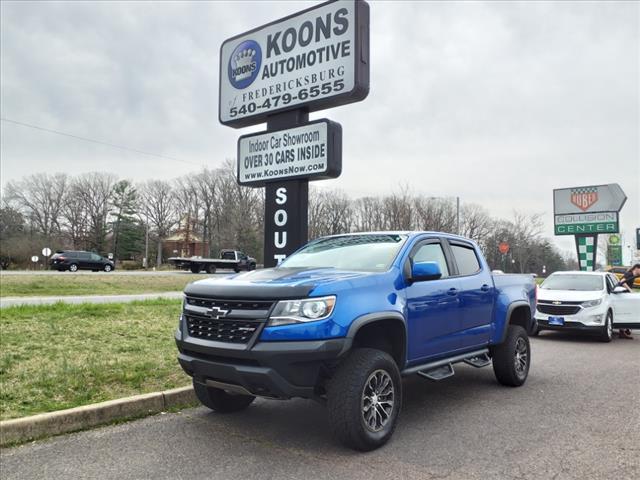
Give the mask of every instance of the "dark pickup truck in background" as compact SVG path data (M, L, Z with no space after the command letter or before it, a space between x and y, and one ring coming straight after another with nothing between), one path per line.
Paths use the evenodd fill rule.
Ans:
M188 258L180 257L174 257L168 258L168 261L180 269L190 270L193 273L198 273L202 271L211 274L215 273L217 269L231 269L237 273L243 270L249 271L256 269L256 259L251 257L240 251L235 250L223 249L220 253L220 258L216 259L199 257L192 257Z
M533 275L492 275L479 247L467 238L436 232L384 232L341 235L314 240L273 269L264 269L223 278L210 278L187 285L182 312L175 335L181 367L192 377L196 395L204 405L218 412L238 411L248 407L257 396L275 399L310 398L326 405L335 435L346 445L357 450L371 450L384 444L394 431L402 403L402 376L417 375L434 382L455 375L454 364L463 363L480 368L491 364L499 384L520 387L527 378L531 357L528 333L535 331L536 288Z

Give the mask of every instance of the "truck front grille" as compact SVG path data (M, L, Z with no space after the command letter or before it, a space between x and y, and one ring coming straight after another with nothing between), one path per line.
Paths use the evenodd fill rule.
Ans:
M189 305L208 308L215 307L231 311L238 310L269 311L273 303L272 301L256 300L232 300L214 299L194 297L187 297L185 302Z
M574 315L580 311L580 306L574 305L556 305L542 304L538 304L536 309L540 312L550 315Z
M196 338L231 343L247 343L262 323L253 321L217 320L187 315L185 318L189 335Z
M185 298L184 312L183 312L188 333L192 337L213 341L242 344L250 341L255 333L266 322L274 302L262 300L239 300L217 299L189 296Z

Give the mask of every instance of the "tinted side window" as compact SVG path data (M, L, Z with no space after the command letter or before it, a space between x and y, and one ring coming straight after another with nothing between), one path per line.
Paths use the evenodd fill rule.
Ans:
M62 255L64 255L68 257L69 258L78 258L78 253L76 252L66 252L66 253Z
M88 260L90 258L90 254L88 253L82 252L77 254L78 256L81 260Z
M458 245L451 245L452 251L458 267L459 275L470 275L480 271L480 265L476 255L474 249L470 247L465 247Z
M436 262L439 264L442 274L442 278L449 276L448 266L447 266L443 250L441 244L435 243L422 245L413 256L413 262Z
M94 253L92 253L91 256L91 260L95 261L99 261L103 258L101 256Z

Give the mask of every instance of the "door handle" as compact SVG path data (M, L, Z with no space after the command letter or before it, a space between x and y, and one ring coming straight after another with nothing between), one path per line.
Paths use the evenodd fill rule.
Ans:
M483 284L481 288L481 291L486 292L488 292L490 289L489 285L485 284Z
M450 288L447 292L448 295L452 296L456 296L458 292L459 291L455 288Z

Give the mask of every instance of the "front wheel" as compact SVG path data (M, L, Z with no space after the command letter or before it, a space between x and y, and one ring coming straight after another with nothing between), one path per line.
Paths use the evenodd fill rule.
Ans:
M390 355L382 351L368 348L354 350L338 368L327 387L327 403L329 418L334 434L345 446L361 451L369 451L384 445L391 437L395 429L402 403L402 385L398 367Z
M191 272L195 274L199 273L201 270L201 266L197 264L192 264L190 267Z
M229 393L222 389L206 386L193 380L193 385L195 393L199 401L205 406L218 413L230 413L240 411L245 409L255 400L254 396Z
M105 264L103 268L105 272L111 272L112 270L112 266L108 264Z
M499 383L509 386L519 386L525 383L527 378L530 365L531 356L529 339L524 328L517 325L509 325L506 337L503 343L494 347L492 352L493 356L493 367L495 376Z
M601 332L599 337L600 341L607 343L612 341L613 335L613 316L611 311L608 311L606 317L605 324Z

